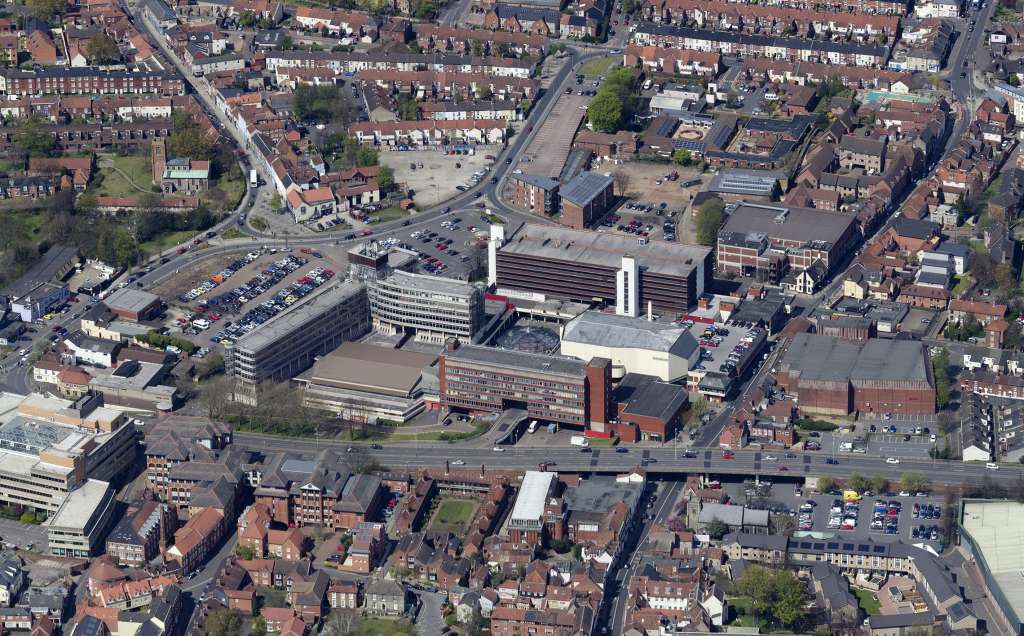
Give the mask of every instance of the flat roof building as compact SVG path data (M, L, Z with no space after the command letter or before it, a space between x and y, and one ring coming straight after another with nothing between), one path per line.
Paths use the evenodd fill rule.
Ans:
M655 309L682 312L695 305L698 298L711 283L711 248L646 239L545 225L524 224L505 241L503 226L492 226L492 237L489 247L489 280L497 285L499 293L542 300L549 296L587 303L597 302L614 306L618 314L639 316L649 301Z
M353 421L374 421L378 419L407 422L425 409L425 393L433 395L436 403L436 377L431 370L438 356L355 342L345 342L339 348L318 360L310 372L304 373L295 382L305 387L303 402L308 407L326 410Z
M834 269L855 244L859 236L855 216L809 208L740 203L731 210L725 223L719 231L717 245L717 269L719 273L754 277L760 280L776 283L782 280L789 268L802 272L820 262L826 276L832 275Z
M545 509L557 477L557 473L534 471L526 471L507 524L509 533L513 541L521 542L529 538L529 543L538 543L543 530Z
M917 341L868 339L864 342L852 342L829 336L801 333L794 336L779 364L778 383L787 393L798 396L801 411L844 415L856 411L867 413L933 414L935 410L935 391L930 362L923 344Z
M134 460L137 444L134 427L129 425L124 411L103 406L102 396L87 394L74 401L33 394L26 396L4 393L0 399L0 500L10 505L21 505L52 514L59 509L70 492L86 480L114 481L120 479Z
M463 281L401 271L394 271L389 276L370 281L367 288L373 325L377 331L393 335L413 333L417 341L443 344L448 337L455 337L468 341L476 341L485 320L483 291L480 286Z
M58 510L46 523L48 538L48 553L55 556L82 558L89 558L99 553L99 548L103 546L115 506L114 492L107 482L90 479L70 493Z
M1020 576L1024 567L1024 504L1008 501L964 500L962 505L961 532L962 544L972 556L982 576L986 591L1000 611L1005 622L1016 635L1024 634L1024 577Z
M688 329L671 324L591 310L583 313L564 326L561 336L561 350L563 354L586 360L596 357L611 358L613 378L621 378L627 373L639 373L657 377L666 382L674 382L686 377L690 369L698 363L700 358L700 348Z
M278 382L292 378L312 365L316 356L325 355L345 341L354 340L370 330L369 305L365 288L359 283L343 281L320 289L226 347L226 370L236 378L235 399L255 404L257 387L264 382Z
M154 318L159 312L163 304L161 299L158 295L135 288L129 286L118 290L113 293L104 300L104 304L115 314L122 318L138 322Z
M605 358L597 358L584 362L572 358L499 349L474 345L463 345L454 339L447 343L439 363L440 400L443 407L472 412L500 412L510 409L520 409L532 418L584 427L607 422L611 404L611 362Z

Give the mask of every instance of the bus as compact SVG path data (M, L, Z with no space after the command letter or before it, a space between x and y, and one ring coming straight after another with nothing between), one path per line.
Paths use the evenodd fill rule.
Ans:
M249 177L250 187L258 187L259 183L258 174L256 169L250 169L249 173Z

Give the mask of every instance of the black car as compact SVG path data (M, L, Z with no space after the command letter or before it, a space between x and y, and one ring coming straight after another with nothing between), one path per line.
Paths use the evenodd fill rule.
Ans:
M383 448L380 444L374 443L375 444L371 444L370 448L374 450L380 450Z
M482 197L483 193L479 191L477 191L474 196L474 198L478 198Z
M509 157L510 158L506 158L505 162L508 166L509 165L512 163L512 159Z
M402 227L411 225L411 221L410 220L406 220L402 222Z

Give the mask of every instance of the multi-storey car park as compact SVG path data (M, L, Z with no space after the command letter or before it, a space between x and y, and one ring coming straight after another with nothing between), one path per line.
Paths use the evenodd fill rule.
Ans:
M515 231L506 240L503 226L492 226L492 236L489 247L489 282L496 284L500 293L538 298L551 297L589 303L596 302L615 306L617 313L633 316L641 314L649 302L655 309L682 312L695 305L698 298L711 283L711 248L544 225L525 224Z
M236 379L236 399L254 401L257 387L263 382L286 380L307 369L316 357L330 352L343 342L357 338L368 332L370 328L368 301L365 288L357 282L341 282L324 288L302 300L225 347L225 367Z

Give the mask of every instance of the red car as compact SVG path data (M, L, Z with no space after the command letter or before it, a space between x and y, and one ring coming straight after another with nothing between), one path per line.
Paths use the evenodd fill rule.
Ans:
M732 459L734 458L734 454L732 452L728 451L724 451L722 454L722 458L725 459Z

